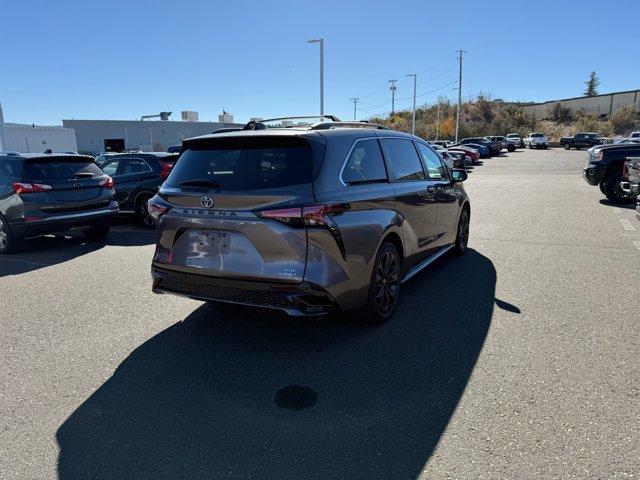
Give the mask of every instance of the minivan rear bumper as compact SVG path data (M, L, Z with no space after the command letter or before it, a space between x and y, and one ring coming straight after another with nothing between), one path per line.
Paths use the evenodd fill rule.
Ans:
M242 305L280 310L292 316L314 316L326 314L337 309L337 304L331 295L321 287L311 282L303 282L299 284L273 283L269 282L236 280L208 276L182 272L163 268L152 265L153 293L169 293L199 300L238 304Z
M110 222L118 215L118 207L116 202L112 201L109 207L96 210L92 210L75 213L68 213L56 215L51 215L40 218L27 218L16 221L10 223L13 234L20 237L34 237L59 232L66 231L77 228L86 228Z

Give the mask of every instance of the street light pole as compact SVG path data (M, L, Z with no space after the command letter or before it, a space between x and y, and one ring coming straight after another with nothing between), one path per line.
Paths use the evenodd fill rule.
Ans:
M459 68L458 91L458 99L456 116L455 139L456 145L458 142L459 124L461 103L462 81L462 69L463 53L466 53L461 48L458 52Z
M415 74L406 74L405 76L413 77L413 105L412 126L412 134L416 135L415 134L416 112L416 94L417 78L417 74L413 73Z
M324 41L323 37L318 39L307 40L307 43L319 43L320 51L320 116L324 116Z

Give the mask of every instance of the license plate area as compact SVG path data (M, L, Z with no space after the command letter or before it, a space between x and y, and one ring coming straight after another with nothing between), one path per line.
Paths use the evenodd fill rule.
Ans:
M230 245L231 237L229 232L218 230L207 229L203 230L193 230L189 232L189 236L190 244L194 246L197 252L205 254L228 254L230 250Z

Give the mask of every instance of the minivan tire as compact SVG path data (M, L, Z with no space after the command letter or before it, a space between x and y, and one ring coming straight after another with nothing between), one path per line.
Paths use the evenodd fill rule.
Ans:
M454 246L452 250L455 255L462 255L466 252L468 244L469 235L470 215L468 207L464 207L461 213L458 225L457 234Z
M23 242L22 238L14 236L12 232L10 227L4 218L0 215L0 254L8 254L13 253L17 251L21 248Z
M563 148L566 150L570 150L571 148L570 144L568 143L563 143Z
M376 255L372 272L367 301L367 303L358 310L358 316L364 323L374 325L379 325L388 321L391 317L397 305L400 292L401 283L402 261L395 246L390 241L384 241L380 247Z
M84 235L90 240L98 240L103 238L107 236L109 232L110 228L110 224L102 224L100 225L93 226L83 231Z

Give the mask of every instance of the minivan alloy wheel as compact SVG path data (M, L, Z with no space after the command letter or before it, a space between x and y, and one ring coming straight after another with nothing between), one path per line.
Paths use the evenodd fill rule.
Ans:
M400 279L400 267L398 258L392 250L387 250L381 257L376 265L375 278L375 295L376 307L381 314L388 315L393 309L397 301L399 291Z
M465 252L467 247L469 236L469 228L470 220L469 211L466 207L461 213L459 222L457 235L456 239L455 250L459 255Z

